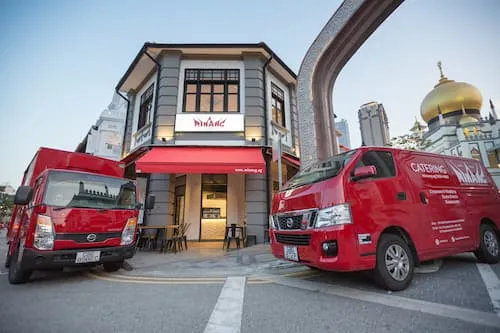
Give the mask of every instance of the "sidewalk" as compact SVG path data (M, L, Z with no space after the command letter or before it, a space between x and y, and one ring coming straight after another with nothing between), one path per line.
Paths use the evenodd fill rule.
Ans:
M122 269L113 274L146 277L225 277L231 275L243 275L247 276L262 273L268 273L283 269L302 270L304 266L279 260L272 255L269 244L261 244L253 246L247 248L224 250L218 247L209 247L197 246L195 244L188 244L189 250L176 253L162 253L147 251L137 251L136 255L126 262L133 268L129 270Z

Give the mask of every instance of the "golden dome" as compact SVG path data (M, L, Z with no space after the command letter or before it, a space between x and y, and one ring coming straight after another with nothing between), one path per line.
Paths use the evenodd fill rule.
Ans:
M473 85L463 82L456 82L447 78L443 74L441 66L441 62L438 62L438 66L440 70L441 77L438 84L425 97L421 104L421 115L424 121L428 123L432 119L438 117L438 105L443 115L453 112L461 110L462 106L468 110L475 110L480 111L482 104L482 96L479 90Z

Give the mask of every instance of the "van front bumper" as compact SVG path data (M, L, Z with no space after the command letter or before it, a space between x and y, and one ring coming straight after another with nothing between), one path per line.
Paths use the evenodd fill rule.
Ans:
M68 250L50 251L41 251L25 248L22 254L22 258L21 265L23 269L30 270L37 270L52 269L66 267L70 267L93 266L105 263L115 262L119 262L133 257L135 252L135 245L129 246L112 247L96 248L92 248ZM90 251L100 251L100 261L84 263L76 263L77 252L87 252Z
M299 231L271 230L271 249L274 256L280 259L292 261L292 260L285 258L284 246L295 247L298 255L298 263L328 271L337 271L342 272L374 269L376 262L375 252L371 249L360 249L357 240L357 236L352 228L341 226L337 227ZM326 253L323 249L323 243L331 243L335 244L334 252Z

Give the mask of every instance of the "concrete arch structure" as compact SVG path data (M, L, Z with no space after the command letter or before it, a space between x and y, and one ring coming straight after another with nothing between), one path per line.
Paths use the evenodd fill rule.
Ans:
M345 64L367 39L404 0L345 0L329 20L310 47L303 60L298 75L298 92L297 96L299 123L300 147L301 166L303 167L327 157L338 153L338 147L335 129L332 95L335 81Z

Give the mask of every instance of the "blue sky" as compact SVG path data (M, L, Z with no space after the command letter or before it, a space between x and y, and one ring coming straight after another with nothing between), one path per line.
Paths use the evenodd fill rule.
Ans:
M187 43L203 43L266 42L296 73L309 46L341 2L333 0L273 0L233 1L227 0L111 1L1 0L0 5L0 101L1 146L0 181L19 185L24 170L38 147L43 146L74 150L101 112L110 103L115 86L144 42ZM472 83L481 90L484 99L483 114L487 113L490 96L500 106L500 37L500 0L407 0L372 36L344 68L334 87L334 108L339 117L349 120L352 146L359 146L360 140L357 110L361 104L374 100L384 103L389 118L391 137L406 132L419 114L420 103L440 77L435 63L441 59L445 74L451 79Z

